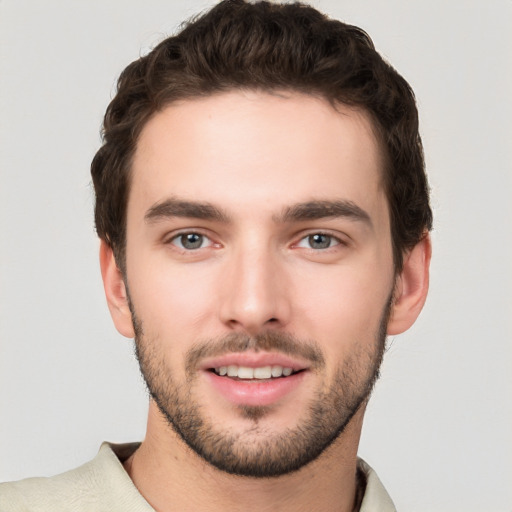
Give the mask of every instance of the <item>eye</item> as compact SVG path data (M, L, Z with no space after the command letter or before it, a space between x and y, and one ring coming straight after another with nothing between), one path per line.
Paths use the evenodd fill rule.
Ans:
M199 233L193 232L179 234L175 237L169 242L181 249L188 250L186 251L200 249L211 245L212 241L207 237Z
M297 247L302 247L310 249L318 250L327 249L334 246L338 245L341 243L339 239L331 235L323 233L315 233L307 236L301 239L297 245Z

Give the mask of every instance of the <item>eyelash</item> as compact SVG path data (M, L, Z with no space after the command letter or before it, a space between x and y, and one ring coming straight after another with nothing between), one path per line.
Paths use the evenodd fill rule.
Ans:
M173 245L179 250L186 252L192 252L196 251L200 249L204 249L203 242L210 241L209 246L215 245L211 238L205 234L198 231L186 231L173 235L166 243ZM176 242L177 241L183 240L183 238L188 236L192 236L194 235L201 238L201 244L199 247L189 248L184 247L181 241L179 246Z
M325 251L341 245L346 246L347 244L340 238L330 233L322 232L312 232L300 238L292 247L295 248L302 248L316 252ZM166 243L174 245L179 250L186 252L193 252L208 247L215 246L215 243L205 234L198 231L186 231L174 235ZM200 238L198 247L186 247L183 245L184 237L189 237L194 236ZM316 248L311 246L313 237L324 237L328 239L328 245L325 247L318 247ZM302 243L310 244L306 248ZM202 245L206 242L207 246ZM194 244L193 240L191 243Z
M341 239L341 238L330 233L326 232L318 231L320 232L312 232L300 238L298 242L293 245L294 248L299 247L316 252L325 251L332 249L338 246L345 246L348 244ZM326 247L315 248L311 247L312 237L325 237L329 239L329 245ZM308 248L300 245L300 244L304 242L309 244Z

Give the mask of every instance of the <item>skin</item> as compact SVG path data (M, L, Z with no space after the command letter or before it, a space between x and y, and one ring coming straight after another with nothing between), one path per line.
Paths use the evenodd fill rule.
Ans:
M127 284L132 305L144 327L144 338L154 346L169 375L179 384L187 382L186 353L201 340L214 340L236 332L254 337L270 329L316 342L326 363L321 372L307 371L296 388L272 405L271 411L256 419L240 413L240 408L222 398L200 369L193 368L194 380L190 398L217 430L235 432L251 447L298 426L312 400L334 383L337 370L352 358L355 362L355 379L365 379L366 366L354 354L376 355L376 337L386 304L393 295L387 334L398 334L411 326L421 310L427 294L430 245L428 236L405 255L403 271L397 277L394 270L387 200L382 185L380 150L367 115L340 105L336 110L324 100L292 92L278 94L238 91L175 103L155 115L142 130L134 160L127 215L126 283L116 265L111 249L102 242L100 258L108 305L118 331L129 338L135 335L127 293ZM191 451L173 430L152 399L150 405L146 440L124 466L143 496L157 511L188 510L352 510L354 500L356 459L365 405L361 405L341 435L315 460L295 472L275 478L258 479L231 475L212 466ZM296 205L314 201L344 201L365 213L368 219L346 214L309 219L285 216ZM222 211L224 217L201 219L191 215L147 215L167 200L207 203ZM205 236L203 245L197 250L183 249L181 234L194 232ZM309 236L320 233L331 236L329 248L312 248Z

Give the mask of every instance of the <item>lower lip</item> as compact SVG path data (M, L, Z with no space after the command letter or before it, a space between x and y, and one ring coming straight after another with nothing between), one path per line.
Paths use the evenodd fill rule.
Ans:
M287 377L264 380L238 380L227 377L222 377L209 370L206 375L213 387L225 398L230 402L236 405L257 406L266 406L274 404L294 391L304 378L306 371L302 371Z

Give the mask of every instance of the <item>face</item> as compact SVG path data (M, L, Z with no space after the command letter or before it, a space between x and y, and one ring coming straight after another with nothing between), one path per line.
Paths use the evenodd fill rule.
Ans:
M394 281L394 274L388 209L382 183L380 154L369 120L362 112L339 106L338 111L322 100L295 93L232 92L173 104L154 116L142 131L134 159L131 189L127 211L126 282L141 369L155 402L171 427L203 458L223 471L252 476L275 476L298 469L320 455L339 436L369 395L381 361Z

